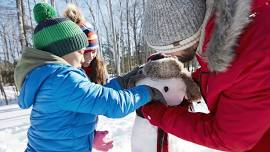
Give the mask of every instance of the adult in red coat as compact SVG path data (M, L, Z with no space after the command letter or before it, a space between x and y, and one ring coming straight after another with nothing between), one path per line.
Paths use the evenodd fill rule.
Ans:
M154 102L143 107L144 116L153 124L167 132L189 141L212 148L225 151L231 151L270 152L270 47L270 22L269 18L270 10L270 0L208 0L206 16L203 23L201 37L196 56L201 67L194 72L193 76L200 86L202 94L210 110L210 114L194 113L189 113L186 108L172 107L168 107L158 102ZM186 56L185 51L170 51L167 54L177 55L181 57ZM166 48L167 43L159 43L162 48ZM163 13L167 18L174 13ZM166 53L166 49L162 49L158 50ZM157 1L155 5L159 5ZM188 0L184 2L187 4ZM151 14L151 7L149 11Z

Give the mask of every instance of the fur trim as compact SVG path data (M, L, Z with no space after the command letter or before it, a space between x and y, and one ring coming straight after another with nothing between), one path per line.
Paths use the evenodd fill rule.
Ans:
M199 54L202 54L202 47L204 42L205 34L205 28L212 14L213 7L214 3L214 0L206 0L206 12L205 16L201 29L201 33L198 46L197 49L197 51L195 51Z
M207 58L209 69L212 71L223 72L227 70L230 66L235 56L235 48L237 44L238 39L243 30L250 22L249 17L251 10L251 0L215 0L214 4L214 8L217 16L216 23L216 27L213 33L213 35L209 43L208 48L203 56L206 56Z
M185 85L186 83L186 95L188 100L191 101L199 100L201 97L200 87L197 85L198 84L194 82L192 78L187 76L184 73L182 80L183 78Z
M184 71L183 64L177 60L178 59L171 57L167 57L169 58L164 58L157 60L151 61L144 65L143 70L143 74L153 79L161 79L178 78L182 78L183 76L183 72L185 73Z

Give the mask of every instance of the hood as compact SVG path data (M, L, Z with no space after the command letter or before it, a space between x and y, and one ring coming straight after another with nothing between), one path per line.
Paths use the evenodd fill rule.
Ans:
M14 78L16 86L20 92L20 94L18 98L19 102L19 106L24 109L29 107L34 103L35 97L40 87L46 79L60 67L64 64L69 65L65 60L61 58L50 53L35 49L31 48L27 48L23 51L21 59L17 65L14 72Z
M25 77L24 82L21 88L19 97L18 98L18 103L21 108L24 109L31 107L34 104L37 93L38 95L39 88L43 85L45 80L53 74L59 69L63 67L63 64L44 64L46 65L40 66L38 67L33 70Z
M65 64L69 65L65 60L60 57L59 57L48 52L47 52L32 48L27 48L23 51L22 56L16 67L14 72L14 76L15 84L18 90L20 91L21 88L25 78L28 73L35 68L42 65L47 64L53 63L60 64Z
M235 48L237 45L238 39L245 27L249 24L251 20L249 16L250 16L252 7L252 0L214 0L212 8L215 13L216 19L216 26L213 32L213 34L209 42L207 50L201 55L206 58L210 70L212 71L221 72L226 71L230 67L231 63L234 59L235 55ZM201 45L198 52L201 53ZM209 1L213 1L213 0L209 0Z

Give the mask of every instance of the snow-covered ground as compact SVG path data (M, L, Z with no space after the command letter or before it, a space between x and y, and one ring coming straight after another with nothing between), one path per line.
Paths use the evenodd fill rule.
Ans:
M9 86L4 88L8 99L9 103L14 103L10 105L4 105L5 103L3 99L3 95L0 96L0 152L21 152L25 149L27 142L27 130L29 126L29 116L32 109L24 110L20 109L16 103L16 95L14 91L14 87ZM131 114L123 118L119 119L110 119L99 115L99 121L97 126L97 130L108 130L110 139L114 141L113 145L114 145L113 149L109 152L131 152L131 136L132 128L135 117L135 113L131 113ZM182 141L181 144L182 150L178 152L217 152L215 151L180 139L178 139ZM93 152L97 152L99 151L93 150Z
M30 110L22 110L15 104L11 105L5 106L0 106L0 152L21 152L25 149L27 142L26 134L29 126L29 118ZM108 130L111 138L114 140L114 148L109 152L130 152L130 143L131 131L133 123L135 117L135 113L133 113L121 119L109 119L105 117L100 116L98 126L98 130ZM210 152L213 150L204 147L193 144L189 142L183 141L182 144L183 149L182 152ZM93 152L98 152L94 150L93 150Z

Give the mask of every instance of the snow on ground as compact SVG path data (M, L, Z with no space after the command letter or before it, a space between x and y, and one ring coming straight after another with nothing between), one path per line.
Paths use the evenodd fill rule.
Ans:
M29 115L32 109L24 110L20 109L16 103L17 102L14 87L9 86L5 86L5 90L9 103L13 103L10 105L4 105L5 103L4 98L2 94L0 96L0 152L21 152L25 149L27 142L27 132L29 125ZM99 121L97 126L97 130L108 130L110 139L114 141L114 145L113 149L108 152L131 152L131 142L130 144L132 128L135 117L135 113L131 113L131 114L123 118L119 119L110 119L99 115ZM215 150L211 150L207 148L179 139L179 140L183 141L181 143L182 150L178 152L216 152ZM93 152L97 152L99 151L93 150Z
M25 148L25 146L27 142L26 133L29 126L29 116L30 110L21 110L15 103L14 105L2 106L0 108L0 152L22 152Z
M29 115L31 110L21 110L16 104L12 104L14 105L0 106L0 152L21 152L25 149L27 142L26 133L27 135L27 130L29 126ZM131 131L133 123L135 117L135 112L121 119L109 119L100 115L98 126L98 130L108 130L110 136L114 141L114 148L109 152L130 152L130 143ZM193 144L189 142L183 141L182 144L183 150L180 152L210 152L213 150L197 145ZM93 150L93 152L97 152L99 151Z

